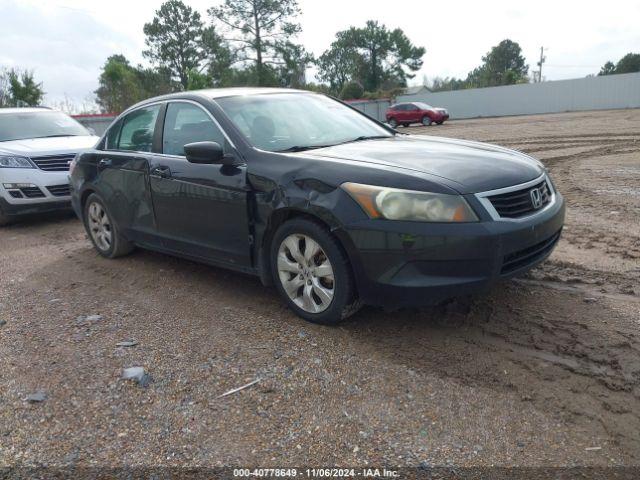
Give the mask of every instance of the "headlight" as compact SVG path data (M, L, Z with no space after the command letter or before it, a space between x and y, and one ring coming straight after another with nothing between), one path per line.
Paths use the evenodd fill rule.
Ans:
M0 155L0 168L35 168L28 158L24 157L8 155Z
M391 220L399 220L433 222L477 222L478 218L462 196L456 195L440 194L406 190L359 184L347 182L341 187L360 205L370 218L383 218Z

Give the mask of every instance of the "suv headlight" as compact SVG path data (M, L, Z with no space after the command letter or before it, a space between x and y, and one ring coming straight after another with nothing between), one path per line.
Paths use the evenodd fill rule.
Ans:
M0 155L0 168L35 168L29 159L25 157L10 155Z
M359 184L348 182L340 186L360 205L370 218L383 218L391 220L398 220L432 222L475 222L479 219L462 196L406 190Z

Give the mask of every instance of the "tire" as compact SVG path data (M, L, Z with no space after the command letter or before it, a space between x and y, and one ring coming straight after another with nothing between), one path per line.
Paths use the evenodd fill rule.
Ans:
M271 269L275 285L283 299L296 314L309 322L328 325L335 325L357 312L361 306L355 290L353 276L348 259L337 240L320 224L305 218L296 218L281 225L274 235L270 250Z
M435 123L438 125L441 125L445 122L443 121L439 121Z
M102 257L109 258L116 258L130 253L134 248L133 244L123 237L108 210L103 200L96 194L91 194L86 201L83 210L83 221L88 235L95 248Z
M406 128L410 126L410 124L408 123L403 123L403 126Z
M398 124L397 120L394 118L390 118L388 121L389 125L393 128L397 128Z
M425 126L429 126L432 124L432 120L426 115L422 118L421 123Z

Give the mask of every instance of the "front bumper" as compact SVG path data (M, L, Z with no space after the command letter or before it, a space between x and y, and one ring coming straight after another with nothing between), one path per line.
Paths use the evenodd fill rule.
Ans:
M429 224L414 222L366 220L347 226L339 232L353 266L359 295L366 304L386 306L405 306L434 304L453 297L485 290L498 280L522 274L547 258L557 243L564 223L565 205L561 195L557 193L554 205L529 219L517 222L486 219L477 223L455 224Z
M0 169L0 211L9 217L38 213L48 212L69 209L71 205L71 198L69 190L69 183L68 172L46 172L34 169Z

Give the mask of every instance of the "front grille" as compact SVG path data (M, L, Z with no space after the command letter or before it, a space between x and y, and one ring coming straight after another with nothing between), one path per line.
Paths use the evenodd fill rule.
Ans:
M69 184L64 185L49 186L45 188L54 196L69 196L70 194L70 188Z
M526 248L509 254L504 256L501 271L501 275L506 275L533 263L549 254L559 239L560 238L561 230L560 230L550 237L538 243Z
M25 187L20 189L20 190L25 197L30 198L40 198L45 197L45 194L37 187Z
M66 154L62 155L47 156L32 158L33 162L42 170L47 171L69 171L69 165L71 161L75 158L75 154Z
M13 190L8 192L13 198L23 198L23 196L21 192L17 190Z
M490 196L488 198L500 217L511 218L519 218L531 214L549 204L551 200L551 195L546 179L541 182L532 186L502 194ZM540 197L540 204L534 207L532 190L538 190Z

